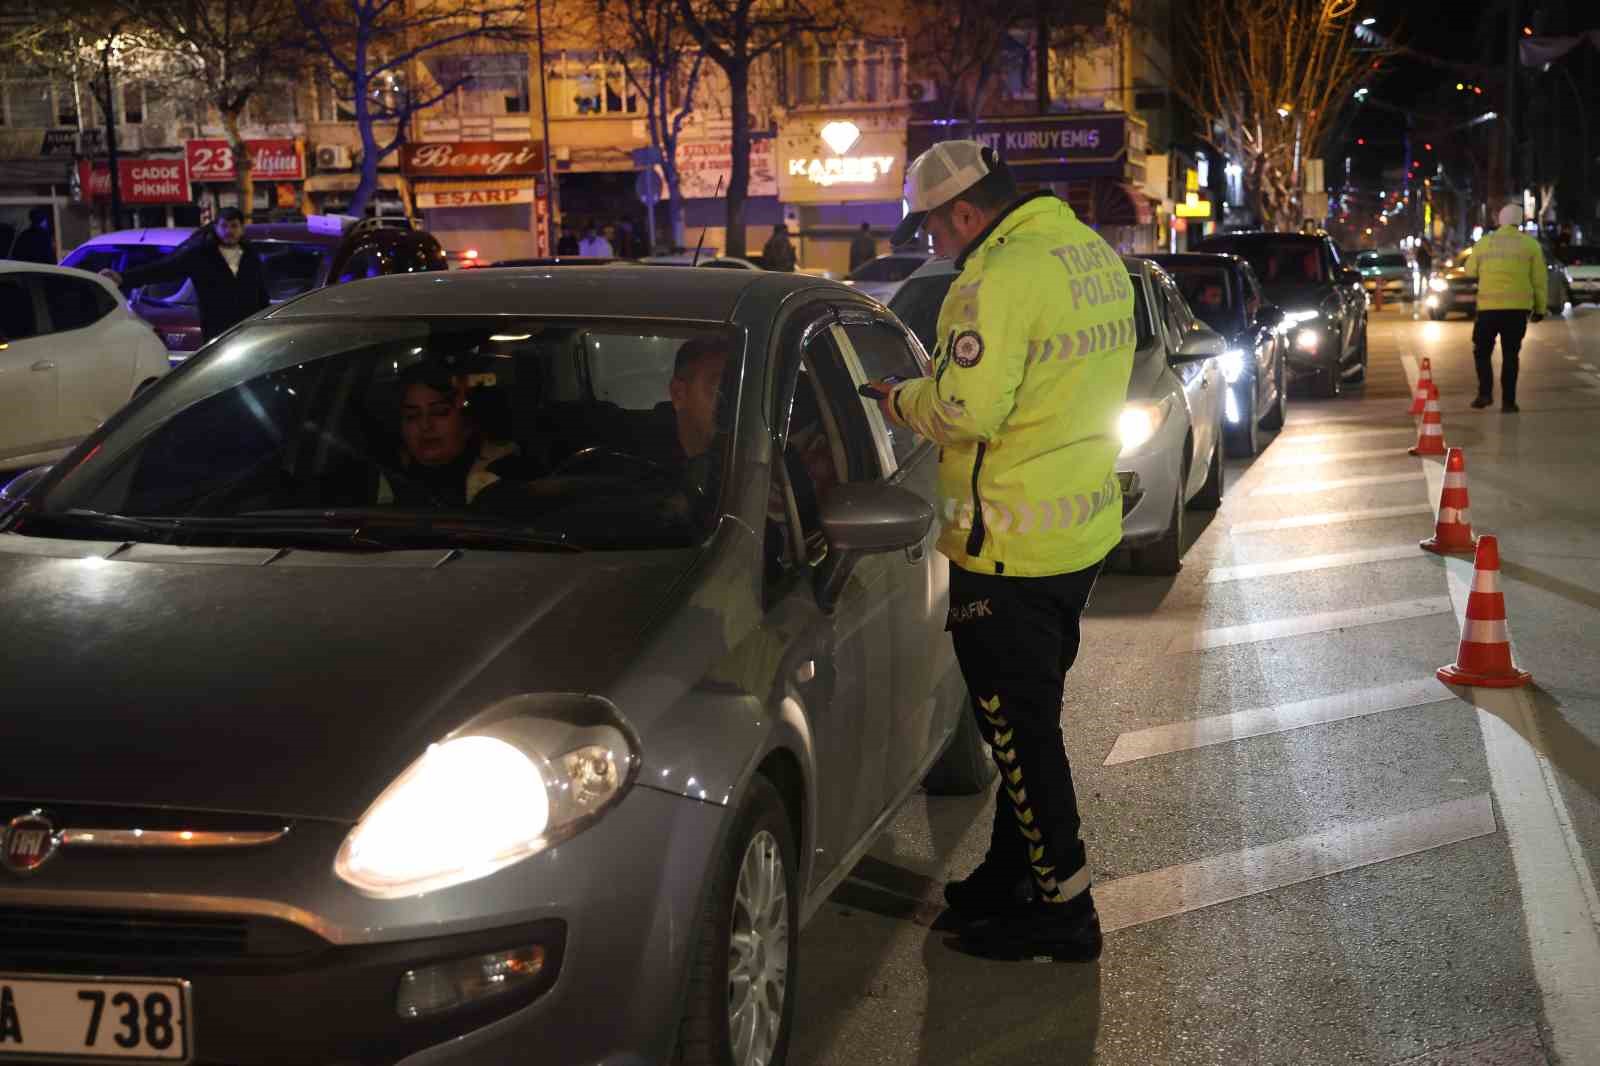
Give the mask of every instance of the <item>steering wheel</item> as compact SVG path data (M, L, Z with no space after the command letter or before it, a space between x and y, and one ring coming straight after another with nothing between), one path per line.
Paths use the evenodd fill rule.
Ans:
M634 454L597 446L591 446L579 450L556 465L550 472L549 477L576 476L620 476L629 468L639 472L676 479L680 472L658 461ZM605 464L611 464L611 469L604 469Z

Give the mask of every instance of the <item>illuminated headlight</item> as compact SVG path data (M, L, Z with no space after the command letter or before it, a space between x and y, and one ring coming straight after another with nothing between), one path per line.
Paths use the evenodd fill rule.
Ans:
M1155 403L1141 402L1127 404L1119 417L1119 432L1122 446L1120 454L1125 455L1136 450L1156 435L1169 417L1173 403L1170 395Z
M1442 293L1447 291L1449 287L1448 283L1444 278L1435 276L1430 278L1427 283L1430 291L1436 293Z
M376 800L345 839L334 862L335 874L367 896L385 900L416 895L479 879L544 850L584 829L624 795L638 769L638 749L631 730L607 700L583 695L537 695L514 698L489 709L455 735L428 747Z
M1439 297L1435 294L1431 294L1426 297L1424 302L1426 307L1431 308L1436 308L1440 302Z
M1313 353L1318 349L1321 338L1320 330L1312 328L1301 328L1295 336L1295 347L1304 352Z
M1312 309L1307 310L1289 311L1284 316L1285 322L1289 324L1295 324L1316 319L1319 315L1319 311Z
M1235 347L1224 352L1219 358L1219 364L1227 383L1232 384L1238 381L1242 375L1245 367L1245 351Z

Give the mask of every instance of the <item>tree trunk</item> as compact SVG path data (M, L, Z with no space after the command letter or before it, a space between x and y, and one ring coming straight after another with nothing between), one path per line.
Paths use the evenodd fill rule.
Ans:
M730 87L732 127L731 137L732 163L726 196L726 234L724 255L741 257L746 254L745 207L748 192L750 144L751 140L749 96L749 62L746 58L726 71Z
M226 137L234 162L236 176L235 185L241 211L247 223L253 220L253 179L248 151L240 130L239 121L242 108L233 108L220 111Z
M122 207L119 174L119 157L115 123L114 92L110 61L110 37L101 52L104 81L104 97L102 110L105 126L111 213L109 230L119 229ZM92 164L90 182L92 186Z

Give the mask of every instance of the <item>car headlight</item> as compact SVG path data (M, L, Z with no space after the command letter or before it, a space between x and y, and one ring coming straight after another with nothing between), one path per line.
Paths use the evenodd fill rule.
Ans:
M1119 418L1119 433L1122 444L1120 454L1125 455L1136 450L1156 435L1169 417L1173 404L1172 397L1168 395L1158 402L1136 402L1126 404Z
M1448 283L1443 277L1433 276L1428 281L1428 287L1430 291L1437 293L1442 293L1448 290Z
M1319 317L1320 311L1313 309L1302 309L1304 310L1290 311L1285 313L1284 319L1287 324L1296 324L1302 322L1314 320Z
M1219 358L1219 364L1227 383L1231 385L1239 380L1243 373L1245 366L1246 352L1240 348L1229 348Z
M1321 336L1320 331L1314 328L1302 328L1295 335L1295 347L1304 352L1314 353L1320 344Z
M411 896L479 879L542 851L584 829L623 796L637 773L640 752L632 731L608 700L578 694L540 694L513 698L490 708L454 735L432 745L377 798L344 840L334 863L335 874L367 896L384 900Z

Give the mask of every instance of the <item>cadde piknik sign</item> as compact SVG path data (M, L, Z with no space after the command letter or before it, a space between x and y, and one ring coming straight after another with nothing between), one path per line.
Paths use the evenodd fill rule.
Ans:
M429 142L403 145L401 151L401 171L409 177L461 177L530 176L544 173L543 142L527 141L504 142L496 141L463 141L459 142Z

